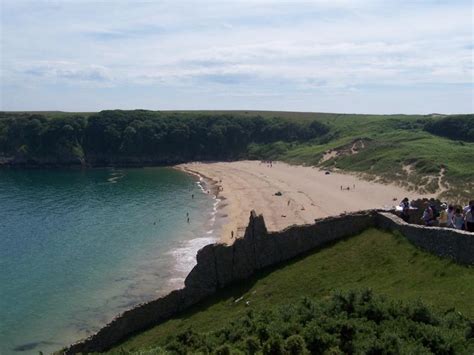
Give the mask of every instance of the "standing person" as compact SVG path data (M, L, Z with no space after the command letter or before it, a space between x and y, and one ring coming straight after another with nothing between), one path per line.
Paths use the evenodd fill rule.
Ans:
M441 206L440 214L438 220L439 226L442 227L447 227L448 225L448 213L446 207L447 207L445 202Z
M431 224L433 226L437 224L438 222L438 218L440 215L440 211L439 213L438 209L435 204L431 204L429 207L431 210L431 215L432 219Z
M465 230L470 232L474 232L474 204L465 214Z
M457 207L453 216L453 220L452 223L454 227L455 228L460 230L463 229L464 223L464 218L462 214L462 211L460 207Z
M453 218L455 211L454 207L451 203L448 207L447 212L448 217L447 226L449 228L454 228L453 222Z
M399 206L403 208L401 209L408 208L410 207L410 203L408 198L406 197L400 202Z
M463 214L465 215L472 207L473 205L474 207L474 200L470 200L468 205L464 206L463 209Z
M424 211L421 219L424 221L425 226L432 226L433 224L433 212L429 205L427 205Z
M402 211L400 217L407 223L409 223L410 218L409 211L410 205L409 200L406 196L400 203L399 205L402 209Z
M401 219L407 223L411 222L410 221L409 208L407 207L403 207L400 217L403 218Z

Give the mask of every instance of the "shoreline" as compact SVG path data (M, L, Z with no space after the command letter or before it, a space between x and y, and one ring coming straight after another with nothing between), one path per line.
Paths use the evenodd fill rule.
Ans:
M234 242L235 238L231 238L231 235L229 227L231 221L225 220L230 218L228 208L228 200L223 193L222 184L220 181L188 167L189 163L172 166L172 168L176 169L190 175L198 177L200 181L202 181L209 186L208 190L202 189L204 194L206 190L213 194L213 198L217 203L214 207L216 212L213 218L220 220L221 224L218 228L219 229L216 234L216 242L229 245Z
M269 231L278 231L290 226L312 223L317 219L365 209L389 209L396 205L406 196L412 199L433 197L437 194L423 194L409 190L396 184L370 181L356 175L338 171L327 172L318 168L298 165L290 165L282 162L264 163L260 161L237 161L233 162L194 162L176 165L175 168L190 174L202 177L213 184L215 196L226 201L219 205L223 215L229 219L222 226L219 243L231 244L238 238L242 237L248 221L248 211L257 210L264 215Z
M53 333L38 331L34 322L29 323L28 327L20 333L18 339L14 337L7 343L6 353L13 349L31 346L33 350L53 351L62 346L87 337L98 331L120 314L161 297L175 290L183 288L185 278L196 264L196 253L206 245L216 243L222 222L218 219L217 205L220 201L210 200L206 190L216 190L210 179L192 177L188 174L184 175L170 167L163 167L174 179L178 177L182 187L180 195L171 192L168 197L177 199L180 211L172 214L177 216L176 228L170 229L166 236L161 231L163 218L151 212L152 208L142 209L139 204L134 204L139 211L140 225L152 226L150 244L139 244L137 251L139 258L133 258L133 254L125 253L133 263L127 262L122 270L118 264L114 268L113 277L105 283L95 284L88 288L87 295L93 298L95 302L69 305L66 311L71 310L71 316L65 311L66 317L50 323ZM97 181L88 179L95 186L106 188L120 189L122 174L119 168L96 168L103 171L96 175L100 177ZM151 167L149 173L139 168L137 177L148 176L153 185L161 172L153 173L156 167ZM144 202L150 201L149 205L160 209L161 203L159 198L147 192L151 197ZM84 176L79 170L71 170L71 176ZM186 225L186 211L190 211L191 223ZM107 220L101 220L97 225L108 224ZM191 201L191 192L196 196ZM19 323L12 317L12 323ZM142 216L153 215L150 219ZM156 227L152 223L158 219ZM43 176L38 171L36 176ZM63 304L56 304L57 309ZM160 244L163 238L165 244ZM48 342L55 342L57 346ZM62 325L56 328L57 323ZM119 205L124 205L122 200ZM112 219L111 224L115 223Z

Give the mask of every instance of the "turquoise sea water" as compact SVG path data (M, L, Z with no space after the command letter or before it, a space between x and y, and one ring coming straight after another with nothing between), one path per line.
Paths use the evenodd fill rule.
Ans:
M147 301L182 285L184 278L195 262L196 250L214 240L215 218L217 200L213 200L210 194L203 193L197 178L169 168L147 168L143 169L97 169L81 171L67 170L62 171L42 170L21 171L17 170L0 170L0 354L26 354L53 351L88 335L107 323L117 314L141 302ZM187 224L187 212L191 220Z

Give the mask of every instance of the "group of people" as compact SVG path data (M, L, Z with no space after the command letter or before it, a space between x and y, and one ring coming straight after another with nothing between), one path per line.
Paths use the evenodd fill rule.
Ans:
M434 204L427 203L421 218L423 222L426 226L437 226L469 231L470 232L474 232L474 200L470 200L468 205L463 207L450 204L443 203L439 208ZM410 205L408 198L404 198L400 204L402 208L401 218L408 222Z

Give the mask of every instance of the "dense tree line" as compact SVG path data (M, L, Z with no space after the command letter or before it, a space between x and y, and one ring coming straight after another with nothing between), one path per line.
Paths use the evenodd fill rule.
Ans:
M257 312L250 310L245 315L221 329L206 333L188 329L168 338L163 346L140 354L261 354L267 355L336 354L472 354L474 350L474 323L454 310L441 314L434 312L420 301L406 303L390 301L385 298L375 295L369 290L336 293L328 300L317 300L305 298L294 304L290 304Z
M128 111L101 111L88 117L77 115L49 118L39 114L27 115L0 114L0 156L13 156L32 160L44 158L56 158L63 161L78 159L84 159L90 162L101 163L126 161L130 158L141 159L147 162L166 163L192 160L227 159L245 158L248 154L248 147L251 143L266 144L280 141L285 142L306 141L325 135L329 130L327 126L317 121L294 121L277 118L243 117L228 115L217 115L166 113L142 110Z
M470 142L474 142L474 114L464 115L451 116L441 119L427 122L425 126L425 130L433 134L449 138L454 140L458 140Z

